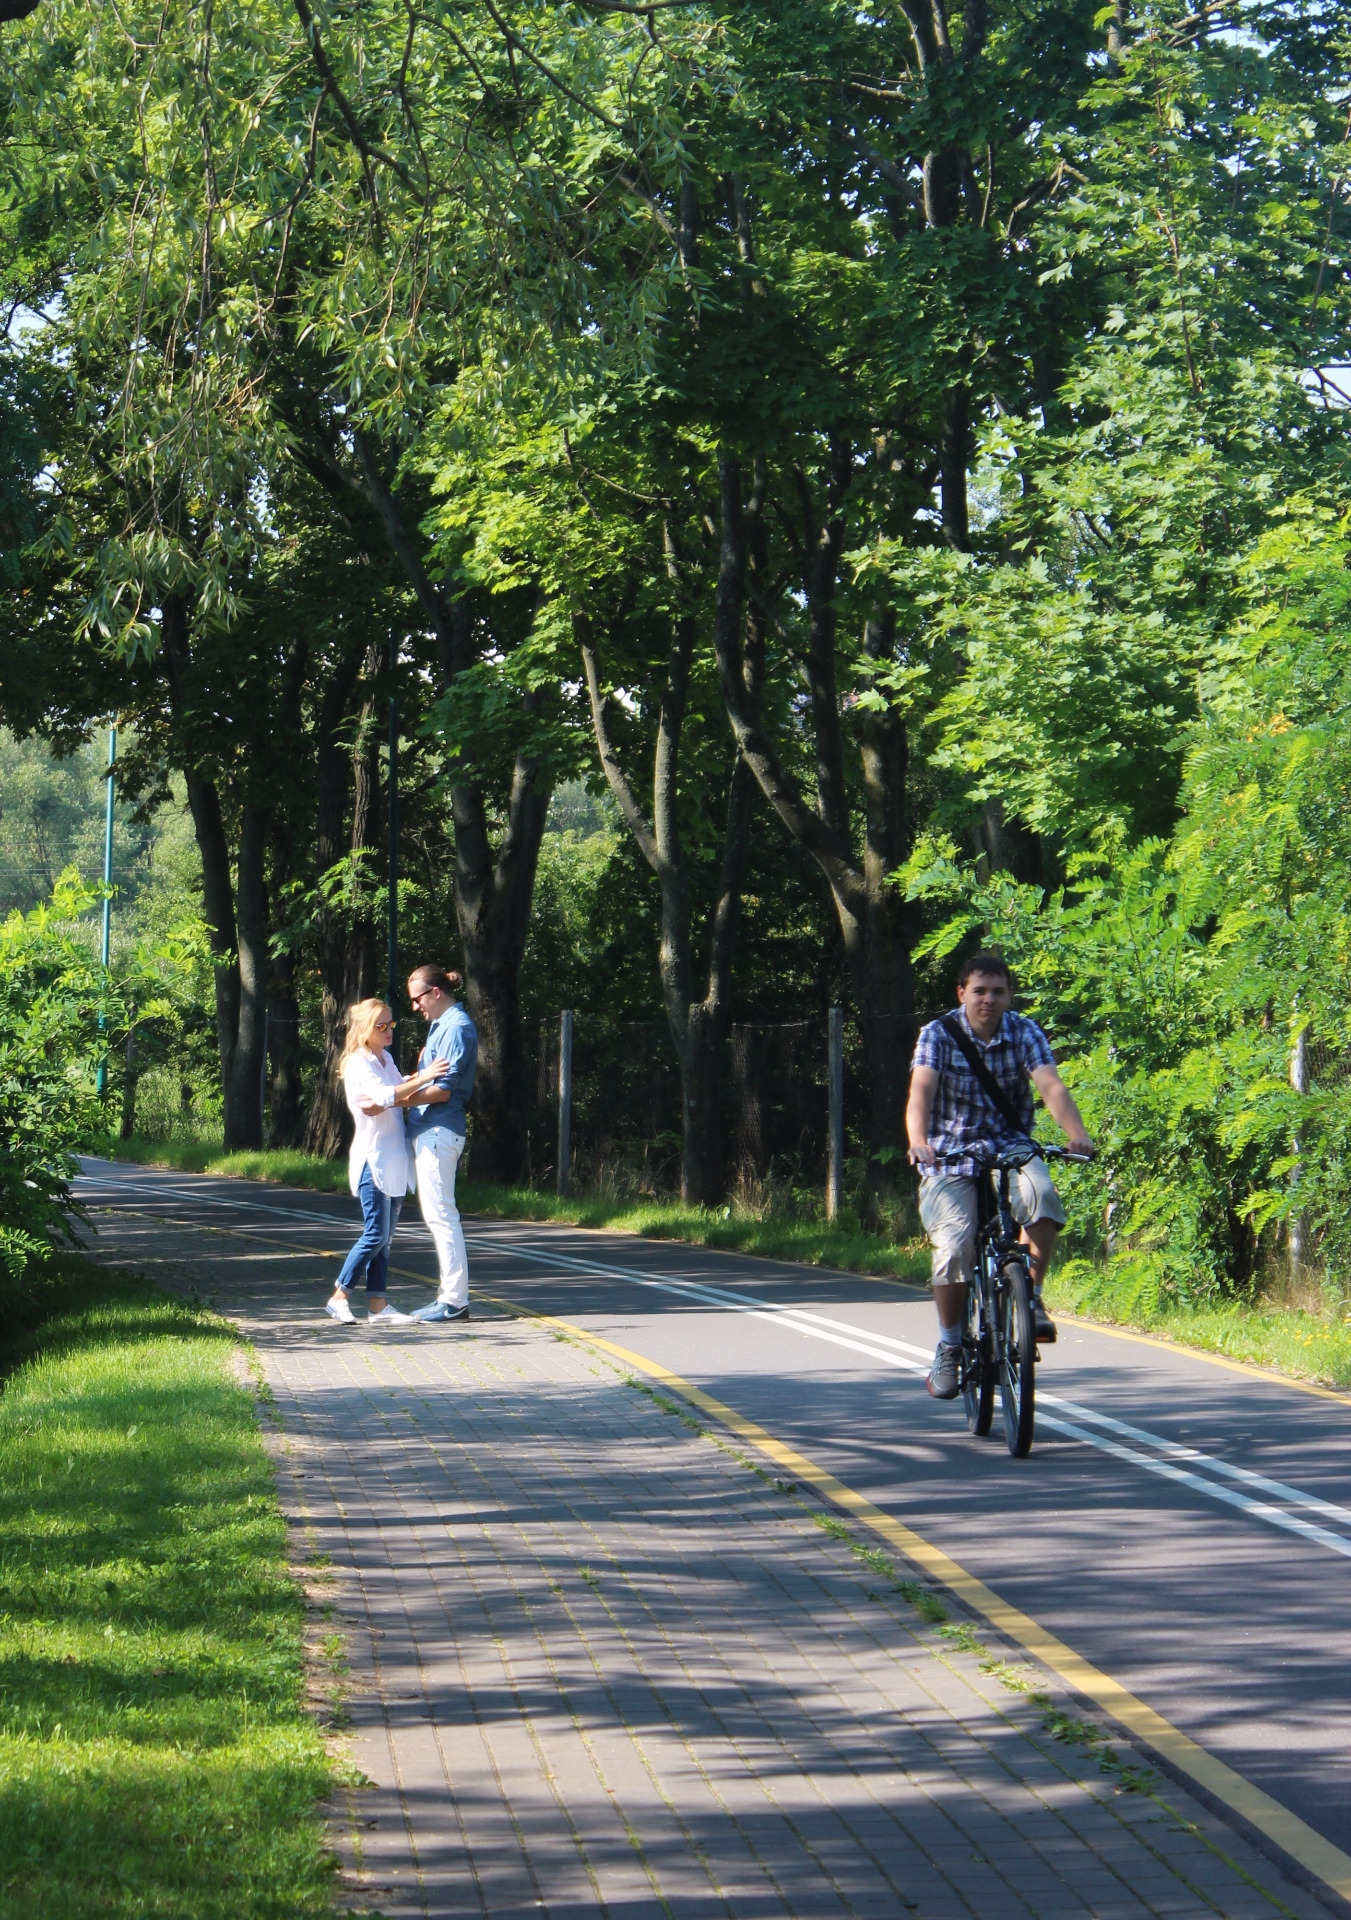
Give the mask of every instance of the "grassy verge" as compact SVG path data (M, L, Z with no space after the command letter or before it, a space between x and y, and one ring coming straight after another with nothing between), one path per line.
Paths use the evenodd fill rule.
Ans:
M462 1181L459 1196L466 1213L603 1228L868 1274L924 1282L928 1272L928 1251L923 1245L898 1246L876 1233L778 1216L763 1218L728 1211L582 1196L562 1202L545 1192ZM1137 1290L1116 1298L1100 1269L1086 1283L1083 1262L1075 1262L1067 1278L1053 1272L1046 1288L1052 1310L1149 1332L1157 1337L1336 1386L1351 1387L1351 1319L1293 1309L1238 1305L1140 1315ZM329 1191L347 1191L346 1167L287 1150L227 1155L209 1143L152 1144L134 1141L122 1144L122 1158L192 1171L219 1173Z
M1289 1307L1229 1304L1206 1308L1163 1308L1143 1316L1129 1297L1115 1301L1110 1286L1101 1275L1087 1285L1071 1271L1068 1276L1053 1271L1046 1285L1046 1298L1052 1310L1131 1328L1177 1343L1335 1387L1351 1388L1351 1318L1334 1312L1316 1313Z
M226 1153L219 1142L189 1141L152 1142L135 1137L115 1144L115 1158L139 1164L165 1167L184 1172L219 1174L326 1192L348 1192L347 1162L328 1161L291 1149Z
M584 1195L565 1201L532 1189L466 1180L459 1182L458 1199L465 1213L626 1231L652 1239L664 1239L889 1277L923 1280L929 1270L927 1250L895 1244L883 1236L857 1227L774 1215L761 1217L728 1209L703 1209L674 1202L638 1201ZM290 1150L227 1153L207 1142L161 1143L120 1142L118 1157L144 1164L268 1181L321 1191L348 1192L347 1167Z
M302 1599L287 1571L286 1538L250 1397L233 1377L234 1338L224 1326L139 1281L73 1258L59 1261L4 1308L8 1377L0 1394L0 1920L115 1920L122 1916L173 1916L175 1920L286 1920L331 1912L331 1883L317 1807L332 1778L321 1734L302 1706Z

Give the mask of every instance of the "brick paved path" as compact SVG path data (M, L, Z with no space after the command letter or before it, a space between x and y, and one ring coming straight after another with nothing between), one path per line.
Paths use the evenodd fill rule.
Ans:
M626 1381L607 1360L525 1319L478 1317L466 1327L371 1334L316 1317L328 1262L295 1251L274 1263L236 1237L109 1213L98 1218L102 1252L199 1286L247 1328L274 1400L281 1495L321 1605L346 1636L350 1757L369 1781L334 1819L347 1909L399 1916L757 1916L1096 1917L1324 1915L1327 1910L1170 1783L1132 1791L1086 1747L1050 1737L1042 1708L982 1666L969 1627L929 1625L887 1572L822 1525L813 1507Z

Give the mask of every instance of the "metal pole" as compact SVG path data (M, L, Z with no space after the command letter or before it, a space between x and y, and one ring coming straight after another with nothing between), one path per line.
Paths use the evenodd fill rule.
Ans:
M831 1223L837 1219L842 1205L844 1161L843 1068L843 1010L837 1006L828 1009L828 1155L826 1197L826 1217Z
M563 1010L560 1017L558 1072L558 1119L556 1189L559 1199L567 1199L570 1182L570 1142L572 1087L573 1010Z
M1307 1095L1309 1088L1306 1027L1300 1022L1293 1036L1289 1062L1289 1079L1292 1090L1299 1095ZM1298 1282L1305 1261L1307 1229L1305 1217L1301 1211L1294 1211L1288 1219L1288 1245L1291 1280ZM1292 1140L1292 1154L1297 1161L1300 1149L1300 1136L1297 1128ZM1292 1172L1292 1185L1297 1189L1301 1171L1297 1163ZM1295 1020L1299 1022L1298 998L1295 1003Z
M398 912L398 880L399 876L398 767L399 738L398 705L391 678L391 690L388 705L388 748L387 803L388 822L387 997L392 1016L396 1019L394 1051L397 1060ZM389 654L389 668L392 677L397 668L399 647L397 639L391 635Z
M105 975L104 990L106 994L106 975L110 960L110 929L115 793L116 728L113 724L109 730L108 762L105 775L106 791L104 865L103 877L105 890L102 908L101 960ZM101 1056L97 1071L97 1094L101 1100L106 1098L108 1083L108 1066L106 1056ZM106 1026L106 1014L101 1006L98 1019L100 1033Z

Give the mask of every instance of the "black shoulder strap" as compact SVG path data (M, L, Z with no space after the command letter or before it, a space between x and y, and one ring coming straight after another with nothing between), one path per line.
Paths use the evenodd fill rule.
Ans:
M963 1028L957 1015L949 1014L942 1017L940 1023L964 1056L979 1084L999 1116L1012 1131L1023 1138L1027 1138L1027 1129L1015 1113L1005 1094L988 1070L976 1047Z

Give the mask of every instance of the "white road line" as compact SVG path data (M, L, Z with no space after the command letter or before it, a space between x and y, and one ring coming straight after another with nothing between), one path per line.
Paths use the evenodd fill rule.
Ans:
M1317 1510L1351 1528L1351 1512L1293 1487L1237 1467L1039 1390L1037 1395L1038 1421L1045 1427L1164 1478L1188 1486L1222 1503L1351 1559L1351 1540L1173 1464L1182 1458L1215 1473L1240 1478L1293 1504ZM789 1304L772 1302L698 1282L655 1278L638 1270L498 1244L475 1236L472 1243L478 1250L625 1279L648 1288L702 1300L719 1307L782 1324L797 1325L801 1331L827 1343L863 1353L906 1372L927 1373L930 1362L928 1351ZM1159 1460L1044 1411L1048 1407L1063 1409L1089 1421L1134 1437L1168 1456Z
M321 1213L295 1207L285 1207L230 1197L225 1198L194 1192L191 1197L198 1202L223 1208L239 1208L250 1211L280 1215L286 1218L315 1221L331 1228L345 1229L351 1224L330 1213ZM182 1201L184 1194L183 1188L162 1186L151 1182L131 1179L110 1179L105 1176L81 1175L82 1179L92 1185L101 1183L106 1192L118 1196L125 1195L128 1191L161 1195ZM184 1181L193 1179L206 1180L212 1177L185 1174L180 1176Z
M1133 1466L1188 1487L1220 1503L1351 1559L1351 1540L1205 1477L1206 1473L1248 1484L1351 1529L1351 1511L1300 1490L1054 1395L1038 1391L1038 1420L1043 1426ZM637 1269L511 1244L474 1234L465 1238L477 1252L606 1277L618 1277L647 1289L689 1298L725 1310L792 1327L822 1342L877 1359L898 1370L923 1375L931 1363L927 1350L788 1303L769 1301L702 1282L657 1277ZM192 1197L206 1204L319 1222L329 1228L341 1224L332 1214L196 1193ZM133 1178L109 1179L100 1182L111 1194L150 1193L182 1200L183 1190ZM1155 1449L1159 1459L1089 1429L1082 1421ZM1075 1415L1072 1421L1046 1411L1050 1407Z

